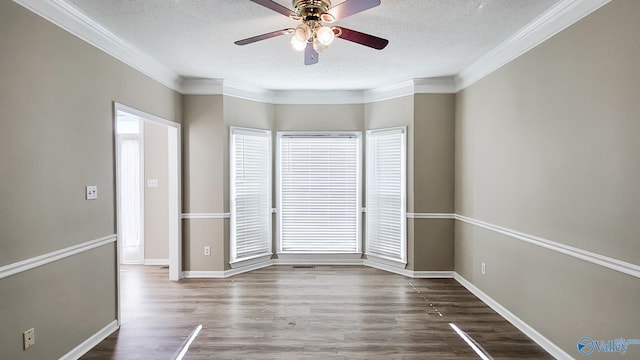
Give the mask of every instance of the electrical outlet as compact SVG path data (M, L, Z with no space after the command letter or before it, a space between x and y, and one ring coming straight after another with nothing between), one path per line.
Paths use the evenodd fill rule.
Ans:
M204 255L206 256L210 256L211 254L211 247L209 246L205 246L204 249Z
M23 333L23 344L24 350L26 350L35 345L35 332L34 328L31 328Z
M481 264L481 273L482 275L486 275L486 265L483 261Z
M92 186L87 185L85 188L86 190L86 200L94 200L98 198L98 192L97 186L94 185Z

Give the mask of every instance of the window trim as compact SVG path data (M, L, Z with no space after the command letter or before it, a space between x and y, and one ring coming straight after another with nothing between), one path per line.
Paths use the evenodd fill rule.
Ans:
M271 209L273 198L272 190L273 184L272 179L273 175L272 160L273 162L272 151L272 134L271 130L229 126L229 170L230 178L229 207L230 211L229 264L232 268L236 268L251 265L263 261L269 260L273 254L273 231ZM235 258L236 248L236 204L233 198L236 192L235 165L235 150L233 137L236 133L255 134L264 136L268 138L268 177L268 201L269 205L268 234L268 249L265 253L253 255L241 258Z
M363 252L363 243L362 206L364 178L363 171L363 135L362 131L278 131L276 134L276 158L275 162L276 182L276 217L275 228L276 246L275 250L277 255L285 255L289 256L302 255L306 256L311 255L316 255L322 257L334 255L357 254L361 256ZM282 215L281 211L282 201L282 161L281 142L283 137L296 137L354 137L358 140L357 151L356 194L356 238L356 249L354 253L336 252L329 253L301 252L283 252L281 239Z
M401 229L401 241L400 248L401 254L401 259L393 258L379 254L369 252L370 237L368 233L368 227L370 218L366 215L364 230L366 234L365 241L365 254L367 258L373 261L377 261L392 266L405 268L408 263L408 259L407 214L407 173L408 169L407 158L407 126L395 127L376 129L366 131L366 138L367 164L371 160L370 151L373 150L369 143L372 134L381 133L388 133L399 132L402 136L402 147L401 162L403 170L401 176L401 206L399 218L402 220ZM364 180L367 193L365 199L367 201L370 194L368 168ZM366 203L367 210L369 210L369 204Z

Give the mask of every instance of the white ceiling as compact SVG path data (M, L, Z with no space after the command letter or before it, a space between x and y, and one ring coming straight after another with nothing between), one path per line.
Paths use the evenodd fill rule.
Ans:
M288 35L244 46L235 46L234 41L252 36L295 26L295 21L247 0L66 0L96 22L185 78L200 78L221 79L264 89L277 90L343 90L372 89L413 79L449 76L456 75L548 10L561 0L383 0L380 6L341 20L335 24L388 39L391 43L381 52L351 42L336 40L327 51L320 54L320 64L305 67L302 54L293 50ZM291 2L287 0L275 0L280 4L291 8ZM335 0L334 5L343 1Z

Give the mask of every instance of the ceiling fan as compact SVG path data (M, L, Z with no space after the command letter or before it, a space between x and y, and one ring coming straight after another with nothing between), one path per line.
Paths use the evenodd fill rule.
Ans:
M338 26L326 26L325 23L331 24L336 21L380 5L381 0L347 0L333 7L330 0L293 0L294 11L271 0L249 0L300 22L296 28L288 28L267 33L236 41L236 45L246 45L259 41L287 34L293 34L291 42L294 49L305 52L305 65L317 64L319 60L319 53L326 49L336 37L342 39L380 50L386 47L389 41L379 37Z

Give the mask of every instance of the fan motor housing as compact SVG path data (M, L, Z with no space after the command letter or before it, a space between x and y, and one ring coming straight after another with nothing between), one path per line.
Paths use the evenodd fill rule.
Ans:
M311 17L318 18L323 13L327 11L331 6L331 0L293 0L293 5L295 10L301 17L306 18Z

